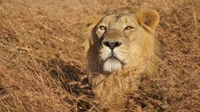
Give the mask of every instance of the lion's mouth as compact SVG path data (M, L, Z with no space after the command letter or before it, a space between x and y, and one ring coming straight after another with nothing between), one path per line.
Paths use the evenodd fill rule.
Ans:
M124 64L121 60L114 56L111 56L107 58L104 62L104 63L108 60L115 60L119 61L123 66Z
M114 56L111 56L107 58L104 62L103 66L103 70L106 72L112 72L118 70L119 70L126 64L121 61L121 60Z

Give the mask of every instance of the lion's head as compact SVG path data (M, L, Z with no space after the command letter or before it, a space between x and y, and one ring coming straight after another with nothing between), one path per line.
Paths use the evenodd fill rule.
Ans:
M87 39L85 49L87 53L89 71L97 73L105 74L109 74L115 71L123 69L125 66L134 65L141 65L146 60L150 59L150 60L158 54L158 48L159 48L157 40L154 36L155 29L159 21L159 16L157 12L153 10L142 10L135 14L113 14L103 17L93 29L92 32L92 36ZM144 64L143 69L148 69Z

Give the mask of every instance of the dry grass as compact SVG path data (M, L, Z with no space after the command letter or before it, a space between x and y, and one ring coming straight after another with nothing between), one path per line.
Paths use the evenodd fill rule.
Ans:
M162 54L163 60L160 64L160 74L143 80L139 90L131 95L127 95L127 103L126 107L128 112L137 111L168 111L172 112L179 111L200 111L200 22L200 0L158 0L141 0L107 1L103 0L96 2L78 1L73 5L66 4L64 0L61 7L58 7L60 2L43 6L36 3L26 0L22 3L4 0L6 1L0 1L0 91L0 111L7 112L26 111L47 112L54 111L59 112L74 111L91 111L89 112L97 111L96 107L101 101L95 98L90 88L87 84L86 73L86 62L82 54L83 49L82 44L85 38L84 33L86 27L80 21L84 21L84 17L96 14L107 14L117 9L129 7L133 9L144 8L151 8L155 9L160 13L161 19L160 23L157 29L157 33L156 37L162 42ZM96 6L97 2L101 5Z

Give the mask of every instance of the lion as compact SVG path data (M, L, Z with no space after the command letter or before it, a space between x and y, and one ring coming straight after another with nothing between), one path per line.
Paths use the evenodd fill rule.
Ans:
M115 13L107 15L92 24L92 30L90 30L90 35L85 42L85 51L88 62L88 80L96 96L102 98L102 103L100 104L102 108L107 108L114 111L124 111L119 109L125 102L124 95L132 93L138 89L140 82L141 78L147 76L153 75L157 73L158 66L158 62L160 59L160 44L157 38L155 38L155 31L157 26L159 22L159 15L157 11L153 10L144 9L139 11L136 13Z

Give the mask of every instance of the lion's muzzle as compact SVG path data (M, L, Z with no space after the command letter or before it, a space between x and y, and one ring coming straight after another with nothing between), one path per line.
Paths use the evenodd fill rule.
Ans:
M108 29L108 31L103 36L101 52L101 58L103 61L103 70L106 72L112 72L118 70L119 70L123 67L123 63L119 56L120 54L119 48L120 50L123 45L123 41L122 40L123 36L119 29Z
M117 57L118 52L115 50L121 46L122 42L117 42L119 41L112 42L107 41L103 42L104 46L103 44L104 48L103 47L104 51L106 51L105 55L104 53L104 59L103 59L104 61L103 66L103 70L106 72L112 72L118 70L120 70L122 68L123 64L121 60Z

